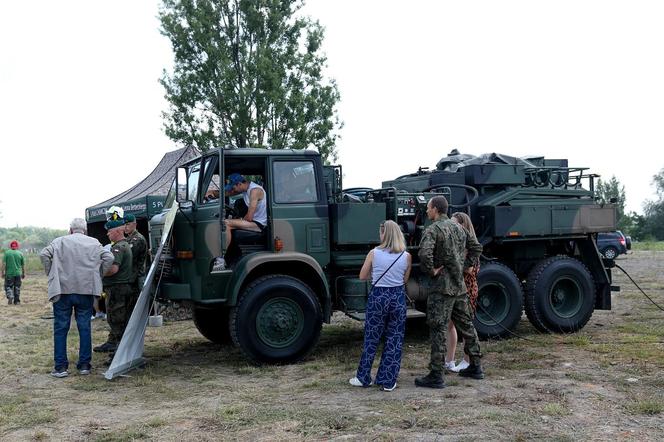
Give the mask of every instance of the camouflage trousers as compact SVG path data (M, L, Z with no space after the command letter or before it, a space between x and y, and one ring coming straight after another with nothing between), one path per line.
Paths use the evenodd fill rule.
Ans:
M20 276L14 277L5 277L5 285L4 283L5 292L7 299L11 302L20 303L20 295L22 280Z
M447 326L451 318L454 323L459 334L463 338L465 351L470 357L471 363L479 363L481 356L479 341L476 331L472 322L472 313L467 294L455 296L450 296L439 293L433 293L428 296L427 307L427 321L430 329L431 351L431 358L429 367L431 371L443 373L444 356L446 352Z
M106 303L107 321L110 328L109 336L107 341L111 343L118 344L121 339L137 300L135 289L132 284L115 284L104 288L107 295Z

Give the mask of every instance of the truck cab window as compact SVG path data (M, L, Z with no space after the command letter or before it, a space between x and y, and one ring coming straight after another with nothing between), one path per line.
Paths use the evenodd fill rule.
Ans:
M188 181L187 179L188 200L193 201L197 201L199 179L200 171L200 164L195 164L190 167L189 172Z
M310 161L279 161L273 163L274 189L274 201L277 203L308 203L318 201L318 192L314 164Z

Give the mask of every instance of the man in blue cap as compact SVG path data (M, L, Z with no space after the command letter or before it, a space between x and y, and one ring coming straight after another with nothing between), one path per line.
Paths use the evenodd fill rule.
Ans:
M107 320L110 330L107 342L92 349L96 352L115 352L126 327L131 311L131 301L133 293L132 283L132 250L125 238L125 219L114 214L106 223L107 235L111 242L111 251L114 256L114 260L110 270L104 275L103 282L104 291L107 295Z
M249 181L242 175L238 173L232 173L228 178L224 189L227 196L230 196L242 194L244 202L248 208L247 213L242 218L225 220L226 228L226 250L229 247L233 229L239 229L260 232L264 230L267 224L267 213L266 194L264 189L259 185L253 182Z

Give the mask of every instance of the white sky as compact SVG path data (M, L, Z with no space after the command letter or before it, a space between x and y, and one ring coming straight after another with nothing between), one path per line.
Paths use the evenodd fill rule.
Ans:
M615 174L627 190L627 209L641 212L643 200L655 198L652 176L664 168L664 1L450 1L308 0L305 11L327 27L324 49L328 55L328 75L337 80L342 97L338 112L345 123L338 149L345 176L344 186L379 186L381 181L414 171L420 166L432 166L452 148L471 154L497 152L515 156L543 155L549 158L568 158L571 166L586 167L608 179ZM161 113L167 107L158 79L171 62L170 42L158 33L158 0L100 2L87 0L45 1L0 1L0 226L29 225L66 228L71 218L84 215L84 209L120 193L148 175L164 153L177 148L162 132Z

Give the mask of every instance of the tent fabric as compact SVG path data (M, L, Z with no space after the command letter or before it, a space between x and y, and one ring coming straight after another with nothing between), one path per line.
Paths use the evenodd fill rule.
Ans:
M166 153L156 167L149 175L127 190L109 199L86 209L86 219L88 223L104 220L106 208L115 205L120 206L134 214L138 218L148 218L154 214L150 209L157 206L156 201L163 201L171 186L175 176L176 167L201 154L196 148L190 146Z

